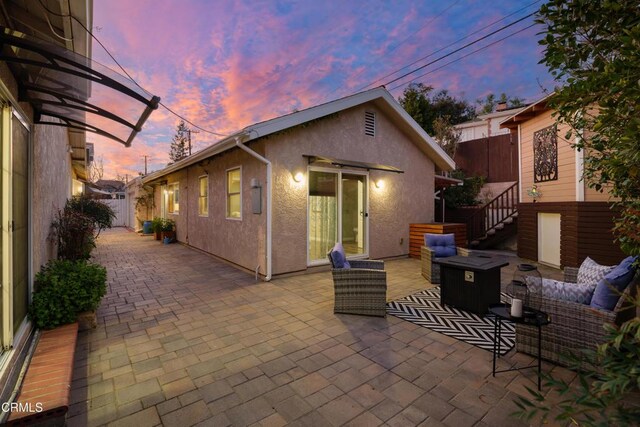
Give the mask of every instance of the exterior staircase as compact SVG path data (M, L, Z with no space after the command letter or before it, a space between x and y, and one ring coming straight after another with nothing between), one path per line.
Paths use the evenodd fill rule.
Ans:
M517 233L517 219L518 215L517 206L519 198L518 189L518 181L509 186L503 191L484 205L467 220L467 237L470 248L481 249L486 249L494 246Z

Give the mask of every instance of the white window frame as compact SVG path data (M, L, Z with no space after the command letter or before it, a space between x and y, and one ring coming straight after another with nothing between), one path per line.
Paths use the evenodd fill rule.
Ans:
M174 182L167 185L167 189L169 192L173 191L173 195L171 198L171 202L168 201L167 205L167 212L172 215L179 215L180 207L180 191L179 182ZM178 199L177 204L175 195L177 189ZM178 209L175 209L176 204L178 207Z
M198 177L198 192L199 190L198 199L198 212L199 216L204 217L208 217L209 209L209 175L205 174ZM202 189L201 182L202 179L206 179L206 194L207 195L203 196L201 192ZM200 199L204 198L205 200L204 206L206 211L202 213Z
M2 198L2 206L0 210L0 218L3 224L9 224L12 220L12 154L11 149L13 133L12 126L12 119L16 118L27 130L28 150L29 154L27 195L28 199L27 237L28 241L27 270L28 281L27 285L28 303L32 303L33 287L33 221L32 217L33 207L33 124L4 84L0 81L0 119L3 123L0 127L0 167L2 175L2 190L0 194ZM8 368L6 363L11 357L11 349L18 342L22 341L30 330L31 323L29 316L25 317L14 333L13 308L13 237L8 227L0 227L2 235L1 243L2 247L2 283L7 285L1 287L2 320L0 324L0 375Z
M337 175L338 182L337 197L338 220L337 241L342 243L342 207L343 203L342 198L343 191L342 182L342 174L365 176L366 197L365 204L365 213L370 211L369 171L349 169L341 169L313 166L308 166L307 171L307 177L309 177L311 171L333 173ZM307 210L306 219L307 227L306 236L307 246L306 248L307 266L311 267L316 266L326 265L330 263L328 259L314 260L310 260L309 219L310 202L309 187L309 181L307 178ZM369 259L370 231L369 217L367 214L364 219L365 235L365 246L363 254L350 255L346 256L348 260Z
M242 190L243 186L243 182L242 165L226 169L225 174L225 215L227 220L242 221L243 216ZM229 200L230 196L235 194L239 194L240 198L240 217L233 217L229 216ZM240 174L240 189L239 193L229 193L229 173L238 170Z

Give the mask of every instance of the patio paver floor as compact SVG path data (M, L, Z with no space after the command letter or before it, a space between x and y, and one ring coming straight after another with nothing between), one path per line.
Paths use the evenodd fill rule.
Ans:
M535 370L507 373L491 377L491 353L394 317L378 318L333 314L333 284L328 271L276 279L268 283L255 281L253 276L197 251L177 244L167 245L122 229L105 231L100 237L94 259L108 268L109 289L98 312L98 329L79 333L67 425L167 426L210 425L218 426L345 425L393 425L504 426L524 424L507 416L516 408L512 401L517 394L528 395L524 386L535 387ZM401 259L387 262L389 299L401 297L427 287L416 259ZM531 362L531 357L513 352L499 361L501 367ZM575 377L571 371L545 363L543 369L568 379ZM503 272L503 281L509 281L516 261ZM559 274L551 270L544 270L545 278Z

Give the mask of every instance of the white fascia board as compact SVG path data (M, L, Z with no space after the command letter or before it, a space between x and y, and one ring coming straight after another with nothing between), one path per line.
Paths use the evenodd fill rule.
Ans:
M432 137L426 133L426 132L386 90L383 90L384 92L382 97L393 109L411 128L424 142L434 155L433 162L442 170L451 170L455 169L455 163L452 158L448 155Z
M323 117L378 99L384 100L400 118L404 120L417 135L429 148L429 152L434 156L433 160L436 165L443 170L455 169L455 163L433 139L415 121L390 94L385 88L376 88L367 91L288 115L253 125L244 129L250 140L255 139Z
M192 165L207 158L215 155L232 148L235 147L235 138L243 134L243 132L238 132L182 160L168 166L158 171L149 174L142 178L142 183L145 184L149 183L171 173Z
M294 113L252 125L244 129L249 136L250 140L255 139L317 119L357 106L383 96L387 91L381 88L374 89L316 106Z

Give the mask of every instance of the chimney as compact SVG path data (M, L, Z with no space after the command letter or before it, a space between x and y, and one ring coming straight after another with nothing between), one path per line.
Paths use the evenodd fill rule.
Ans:
M507 102L499 102L496 107L496 110L497 112L506 110L507 108Z

